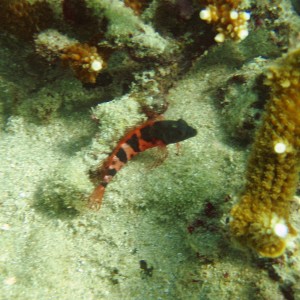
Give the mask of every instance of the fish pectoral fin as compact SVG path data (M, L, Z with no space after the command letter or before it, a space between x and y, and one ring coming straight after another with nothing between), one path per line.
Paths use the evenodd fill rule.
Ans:
M148 153L151 155L151 162L148 161L147 164L147 168L149 168L151 170L158 167L163 164L163 162L167 159L168 155L168 150L166 146L159 146L150 150L152 151Z

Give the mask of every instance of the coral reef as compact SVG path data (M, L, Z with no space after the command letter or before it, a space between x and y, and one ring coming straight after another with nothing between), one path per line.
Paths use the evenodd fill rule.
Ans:
M300 83L300 74L298 70L300 65L300 49L291 51L269 68L265 83L271 87L271 99L268 103L262 125L257 134L248 165L246 186L239 203L233 207L231 214L233 218L230 224L232 233L240 240L256 250L260 255L268 257L276 257L282 255L287 245L296 232L290 223L290 206L297 187L298 175L300 168L300 133L299 129L300 97L299 89Z
M84 83L95 83L98 74L106 68L108 56L107 55L100 54L96 47L90 46L87 44L80 44L77 40L68 38L67 36L60 34L57 30L49 29L51 30L44 31L36 36L35 41L36 52L43 57L49 62L52 63L58 60L62 61L64 65L69 66L73 71L79 80Z
M9 32L16 35L20 38L28 40L32 38L33 34L39 32L48 28L53 24L54 20L54 15L47 1L37 1L32 4L26 0L12 0L14 1L6 0L2 0L0 4L0 21L1 29Z
M171 58L170 57L176 50L178 46L172 40L165 38L157 33L152 27L144 22L129 9L120 1L102 0L87 0L86 5L92 12L96 16L103 15L109 20L105 37L108 41L118 47L122 48L126 47L136 59L143 59L148 58L157 61L164 61Z
M250 18L250 13L245 11L241 11L239 8L241 1L223 0L207 0L207 5L204 9L200 11L200 18L208 23L214 24L215 29L218 33L214 38L216 42L220 43L224 42L226 38L229 38L236 41L240 41L246 38L249 34L248 27L248 22Z
M37 54L46 59L49 63L53 63L61 57L64 51L74 45L79 43L77 40L69 38L69 37L60 33L56 30L52 29L47 30L43 31L35 36L34 41Z
M265 104L267 93L267 88L263 85L261 71L266 66L267 60L260 57L245 65L226 81L224 87L222 87L218 93L219 98L222 99L218 104L222 112L222 122L229 136L231 136L235 142L241 145L246 145L254 140L255 130L260 123L261 119L262 109ZM231 121L227 122L229 118Z
M46 290L49 298L65 300L74 299L211 299L299 299L299 274L300 266L299 253L290 251L278 258L262 258L250 254L247 247L236 247L229 229L229 213L234 204L235 194L243 188L247 158L254 131L259 124L270 86L262 85L262 70L299 41L300 18L288 0L265 1L133 0L1 0L0 15L0 162L0 299L23 299L25 289L31 300L44 299ZM199 132L196 136L177 145L169 145L163 161L161 152L156 148L145 151L128 162L126 166L107 187L102 208L97 213L88 208L88 199L94 187L89 174L103 162L128 131L161 114L168 120L183 119ZM290 203L292 214L285 218L278 211L272 221L285 244L300 242L289 238L300 226L299 214L299 188L295 200ZM220 7L220 12L234 19L226 19L224 24L199 20L199 11L210 6ZM234 22L241 22L248 36L242 40L221 26ZM284 160L290 150L285 140L275 144L276 155ZM267 80L274 81L283 61L275 63ZM213 41L219 29L224 35L224 43ZM251 20L242 20L244 12L251 13ZM278 88L288 82L278 82Z

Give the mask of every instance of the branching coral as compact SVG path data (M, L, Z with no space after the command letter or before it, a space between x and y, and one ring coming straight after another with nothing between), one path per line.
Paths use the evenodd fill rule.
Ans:
M241 1L221 0L208 0L206 8L200 11L200 18L206 22L214 24L215 28L218 33L215 37L215 41L219 43L223 43L227 37L236 41L240 41L244 39L248 36L248 21L250 18L250 14L247 12L239 10L239 6Z
M277 257L284 253L289 240L297 233L290 223L290 204L296 189L300 167L300 70L300 48L287 54L269 69L265 83L270 86L272 98L267 105L263 123L258 132L249 161L246 186L238 204L233 207L231 214L233 218L230 224L232 233L242 242L256 250L260 255L268 257Z

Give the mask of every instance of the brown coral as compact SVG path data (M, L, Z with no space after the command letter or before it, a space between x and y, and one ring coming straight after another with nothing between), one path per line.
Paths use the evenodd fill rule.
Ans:
M85 83L95 83L98 73L106 67L106 63L98 52L96 47L92 47L87 44L75 43L77 44L72 45L68 47L63 50L63 54L61 56L62 61L72 69L79 80Z
M124 2L125 6L129 7L136 13L134 14L140 15L143 11L148 5L150 1L148 0L139 0L141 1L135 0L125 0Z
M269 69L265 83L271 87L272 97L268 103L262 125L257 134L248 165L246 186L239 203L233 207L231 214L233 218L230 225L232 233L243 243L251 247L264 257L276 257L282 255L291 238L297 233L290 223L290 205L296 189L300 167L300 86L300 48L287 54Z
M49 5L46 1L38 1L32 4L25 0L4 1L5 0L0 2L0 25L2 29L20 38L25 39L31 39L33 36L33 34L41 31L49 27L53 23L54 17L53 13Z

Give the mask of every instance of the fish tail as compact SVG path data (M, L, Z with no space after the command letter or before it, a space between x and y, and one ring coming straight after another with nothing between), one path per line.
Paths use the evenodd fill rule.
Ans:
M89 198L89 202L88 206L92 209L95 210L99 210L101 206L103 197L105 191L105 187L101 184L94 189L94 190Z

